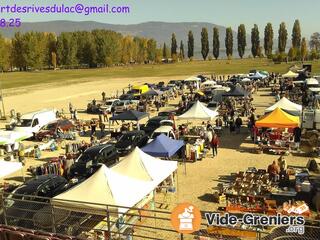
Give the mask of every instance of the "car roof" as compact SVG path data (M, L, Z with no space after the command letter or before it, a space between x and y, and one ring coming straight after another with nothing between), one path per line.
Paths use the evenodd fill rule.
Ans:
M111 144L103 144L99 145L93 146L85 150L85 153L93 154L97 154L98 153L104 149L106 148L113 147L113 145Z
M155 116L151 118L147 121L149 122L152 121L161 121L167 119L167 117L165 116Z
M17 194L26 193L32 193L36 191L39 187L41 185L49 180L54 179L61 178L65 179L61 176L55 175L49 174L51 175L42 175L32 179L28 181L24 184L17 188Z
M168 132L174 129L170 126L161 126L154 131L155 132Z
M142 130L133 130L135 131L130 131L125 133L124 135L133 135L141 133L144 134L146 133Z

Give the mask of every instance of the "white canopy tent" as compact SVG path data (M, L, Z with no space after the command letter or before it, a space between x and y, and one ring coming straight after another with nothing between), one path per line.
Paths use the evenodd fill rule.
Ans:
M179 121L181 119L185 119L189 120L189 119L208 120L212 120L216 117L218 116L218 112L210 110L210 109L205 106L199 101L195 102L192 107L186 112L178 117Z
M151 156L145 153L138 148L134 148L136 149L126 157L120 162L111 169L120 174L136 179L144 181L152 181L154 186L157 186L167 178L174 172L176 171L177 167L177 161L171 161L161 160Z
M290 70L289 71L281 76L284 78L295 78L299 76L299 74L294 72Z
M127 207L115 209L120 213L124 213L128 211L130 207L134 207L138 203L144 199L148 194L152 193L155 188L154 182L138 180L118 173L108 168L103 164L98 171L85 181L71 189L53 198L53 203L55 207L66 209L72 209L76 208L79 209L83 208L88 209L92 209L95 211L101 211L105 213L106 209L106 205L113 205Z
M23 168L22 163L18 162L5 161L1 160L0 161L0 178L3 178L22 169Z
M199 89L200 87L201 80L200 78L195 76L192 76L184 80L185 82L194 83L196 84L196 88Z
M288 100L287 98L283 97L276 103L265 110L265 113L268 113L273 111L277 108L279 108L291 114L296 115L301 115L302 111L302 106Z
M206 80L208 81L203 82L200 86L201 89L205 89L212 88L217 84L215 81L211 80Z
M20 141L25 139L29 137L30 137L30 135L26 133L22 132L14 131L5 131L1 130L0 133L0 145L13 144L16 142L20 142Z

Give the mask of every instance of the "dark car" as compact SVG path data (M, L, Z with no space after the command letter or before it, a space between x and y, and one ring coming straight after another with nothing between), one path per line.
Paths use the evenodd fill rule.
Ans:
M140 148L147 144L149 138L146 133L142 130L137 130L139 131L134 131L128 132L122 135L119 139L115 146L117 149L119 154L122 156L132 151L135 147L139 147Z
M79 157L71 167L70 172L70 177L87 177L93 174L101 165L101 164L105 164L108 168L109 167L113 165L119 161L119 156L117 152L117 150L114 145L108 144L104 144L95 146L89 148L85 151Z
M119 99L122 100L140 100L140 96L135 96L132 94L124 94L120 96Z
M30 180L24 184L17 188L10 194L6 197L4 205L6 217L8 221L8 224L13 225L24 227L32 227L32 221L26 219L32 219L33 215L39 210L42 209L49 200L45 198L52 198L62 193L72 187L67 181L64 177L55 175L44 175ZM37 204L33 202L40 202Z
M40 141L45 138L51 137L55 137L57 134L57 129L60 128L63 132L71 130L75 127L74 125L70 120L66 119L62 119L50 123L41 128L39 132L35 135L36 139Z
M145 133L150 137L153 132L153 131L159 127L160 127L160 123L162 120L166 120L168 119L168 115L166 116L157 116L150 118L146 124L147 125L142 126L141 129L145 131Z

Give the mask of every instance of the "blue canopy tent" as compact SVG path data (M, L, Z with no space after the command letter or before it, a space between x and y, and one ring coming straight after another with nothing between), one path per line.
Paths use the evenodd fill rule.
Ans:
M180 140L174 140L168 137L163 134L161 134L155 139L147 145L141 149L144 152L154 157L168 157L168 158L174 155L180 148L184 146L184 141Z
M267 78L267 76L263 74L261 74L261 73L257 71L254 75L248 77L253 80L261 80Z

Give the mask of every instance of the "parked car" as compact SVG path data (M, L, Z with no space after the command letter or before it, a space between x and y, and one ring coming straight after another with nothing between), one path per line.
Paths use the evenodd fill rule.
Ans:
M133 102L139 102L140 98L140 96L135 96L132 94L126 93L128 94L124 94L119 97L120 100L131 100Z
M172 126L170 126L164 125L166 126L161 126L154 131L151 136L151 139L155 139L158 136L162 134L163 134L172 139L177 139L175 132Z
M108 144L104 144L95 146L89 148L76 159L74 164L71 166L70 171L70 177L87 177L93 174L101 165L101 164L105 164L108 168L109 167L113 165L119 161L119 156L117 152L117 150L114 145Z
M41 141L45 138L51 137L55 137L57 134L57 129L59 128L63 131L67 131L71 130L75 127L73 123L70 120L66 119L61 119L56 121L55 121L48 124L41 128L39 132L36 135L35 133L35 138L40 141Z
M163 119L164 120L168 119L168 115L166 116L157 116L150 118L146 124L141 126L141 129L145 131L145 133L150 137L153 132L153 131L159 127L160 127L160 123Z
M135 109L135 104L130 100L121 100L117 102L114 107L115 107L115 113L121 113L126 111L129 110Z
M36 212L44 207L44 204L40 204L50 201L45 198L52 198L62 193L72 187L73 185L68 184L67 180L64 177L56 175L42 175L44 176L39 176L28 181L14 190L13 192L6 197L4 204L5 211L9 226L10 225L14 225L24 227L33 227L32 217ZM38 201L40 203L35 205L34 201Z
M42 127L51 122L57 119L55 110L49 110L45 109L43 110L22 115L21 118L20 122L17 123L13 129L13 131L23 132L30 137L33 137Z
M115 106L120 100L121 99L110 99L106 100L104 104L100 105L99 108L100 112L104 112L105 110L109 113L111 112L111 108Z
M162 111L158 113L158 116L170 117L168 116L171 114L175 115L175 111Z
M142 130L136 130L138 131L134 131L128 132L122 135L119 139L115 146L117 149L120 156L122 156L132 151L135 147L139 147L140 148L146 145L148 141L149 138L146 133Z

